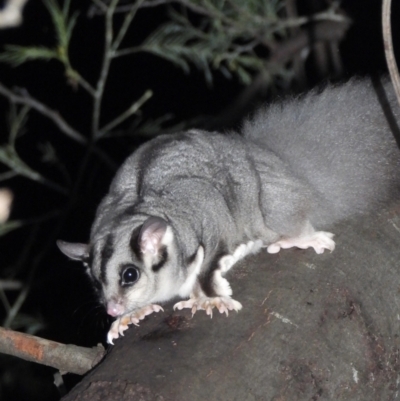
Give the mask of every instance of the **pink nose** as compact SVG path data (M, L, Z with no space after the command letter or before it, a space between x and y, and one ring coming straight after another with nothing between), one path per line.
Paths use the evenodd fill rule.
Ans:
M124 306L121 304L113 301L109 301L107 304L107 313L113 317L118 316L123 314L125 310Z

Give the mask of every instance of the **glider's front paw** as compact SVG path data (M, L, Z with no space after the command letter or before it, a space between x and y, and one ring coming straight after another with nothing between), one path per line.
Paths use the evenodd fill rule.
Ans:
M128 329L129 324L138 325L139 321L144 319L148 315L154 312L164 311L161 306L152 304L139 309L133 311L125 315L119 317L113 322L109 331L107 335L107 341L109 344L113 344L113 340L119 337L119 336L123 336L123 332Z
M218 309L220 313L225 313L228 317L229 310L233 310L238 311L242 309L242 305L238 302L229 297L225 296L219 297L209 297L191 298L188 300L179 302L174 305L174 309L182 310L184 308L191 308L192 312L192 316L198 310L205 310L207 315L208 315L212 318L214 308Z

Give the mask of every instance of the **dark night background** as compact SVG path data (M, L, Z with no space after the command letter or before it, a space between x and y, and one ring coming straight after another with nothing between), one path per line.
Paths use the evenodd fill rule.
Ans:
M114 173L91 155L71 205L66 197L23 177L14 178L0 184L12 189L15 196L11 219L28 220L56 209L62 211L61 217L44 221L34 230L35 225L27 225L0 238L0 277L7 277L9 272L20 261L16 278L23 280L35 269L35 280L22 309L23 313L33 316L44 323L44 328L36 334L42 337L62 342L85 346L93 346L100 342L104 343L106 331L110 323L102 307L97 304L87 279L80 264L69 261L55 247L55 238L76 242L87 241L96 206L105 193ZM103 103L102 122L111 120L148 89L155 93L142 109L144 118L156 118L167 113L174 114L173 123L201 116L217 116L244 88L236 79L227 80L219 73L215 74L213 87L207 85L201 72L193 68L188 76L170 63L152 55L138 55L119 59L112 68ZM66 84L62 64L56 61L44 62L39 61L13 68L0 63L0 82L10 88L15 86L27 89L31 95L60 112L71 125L84 133L90 130L90 99L81 89L77 90ZM340 46L344 69L343 79L356 75L381 74L386 71L381 32L381 2L377 0L348 0L342 2L342 7L354 22ZM54 166L42 162L39 145L50 141L73 182L77 180L85 149L59 132L53 123L32 112L28 118L27 132L17 141L17 149L22 159L31 167L57 182L64 184L63 174ZM0 400L56 400L60 396L52 383L54 370L0 355ZM70 48L70 57L75 68L93 85L97 80L103 45L103 19L99 17L87 18L84 11L91 5L89 1L78 0L72 2L72 10L78 7L81 12ZM50 19L41 2L30 0L24 10L24 24L18 28L0 31L0 45L11 43L26 45L54 45L54 33ZM165 8L140 10L126 39L132 43L138 43L167 18ZM127 138L102 139L100 145L117 165L144 139L132 136ZM7 141L6 118L8 101L0 97L0 125L1 145ZM393 4L392 25L395 47L400 48L400 35L399 28L400 6ZM310 67L308 79L311 85L319 84ZM66 378L68 386L80 379L69 374ZM7 293L11 300L18 294ZM0 316L4 317L4 311L0 310ZM38 252L40 259L35 259Z

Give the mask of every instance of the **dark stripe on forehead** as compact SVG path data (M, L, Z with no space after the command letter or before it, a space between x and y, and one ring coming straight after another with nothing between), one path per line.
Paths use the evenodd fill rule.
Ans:
M137 205L130 205L121 212L119 216L122 220L123 219L127 217L129 217L127 218L134 216L136 212L135 210L135 206Z
M107 279L106 272L107 265L114 251L113 242L114 244L114 237L111 233L107 237L102 250L101 253L100 274L100 281L105 284L107 283Z
M139 261L142 261L143 255L141 251L139 238L140 230L141 232L142 225L137 226L132 232L132 233L130 241L130 247L132 250L134 254Z
M118 222L122 222L128 219L128 220L135 216L138 213L136 209L138 205L138 200L135 200L135 202L128 206L119 213L116 218Z
M152 270L155 272L157 272L163 267L166 262L168 258L168 255L167 248L165 245L164 247L160 249L161 253L161 257L158 263L157 263L152 266Z

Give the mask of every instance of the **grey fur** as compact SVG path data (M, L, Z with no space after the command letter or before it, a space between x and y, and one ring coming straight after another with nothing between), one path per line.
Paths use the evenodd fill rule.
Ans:
M225 271L247 252L235 252L240 245L258 240L267 246L285 237L301 237L317 229L326 229L336 221L377 207L399 193L400 155L387 118L372 83L368 80L353 80L345 85L327 88L321 93L313 92L299 99L293 99L261 109L244 123L241 134L231 133L226 135L195 130L157 137L141 147L126 160L114 179L108 194L100 204L92 229L90 242L93 256L92 272L95 278L102 281L105 302L123 303L124 313L152 303L165 301L177 296L189 296L189 290L182 290L192 274L196 275L196 283L189 288L192 297L230 295L230 285L214 273L218 270ZM132 250L131 235L151 216L162 218L170 229L168 239L162 243L167 250L162 257L156 252L147 263ZM132 264L140 268L141 278L131 287L125 290L118 284L121 265ZM101 279L101 253L111 233L114 240L114 249L105 268L107 278ZM396 122L400 121L398 106L390 84L384 83L384 90ZM193 260L200 260L199 248L204 249L204 259L198 272ZM225 269L218 264L227 255L237 255L230 259L224 259ZM145 263L158 264L156 273Z
M375 85L369 80L354 79L345 85L330 87L318 95L315 91L298 100L294 99L262 109L255 116L244 124L243 133L250 140L255 141L265 146L285 163L290 171L290 175L305 183L309 192L313 194L308 215L313 225L317 228L331 224L336 221L370 209L399 194L399 150L393 135L398 134L400 117L400 112L391 83L385 81L382 87L379 82ZM389 121L389 114L393 114L393 121ZM388 100L384 110L382 103ZM392 122L397 127L389 127Z

